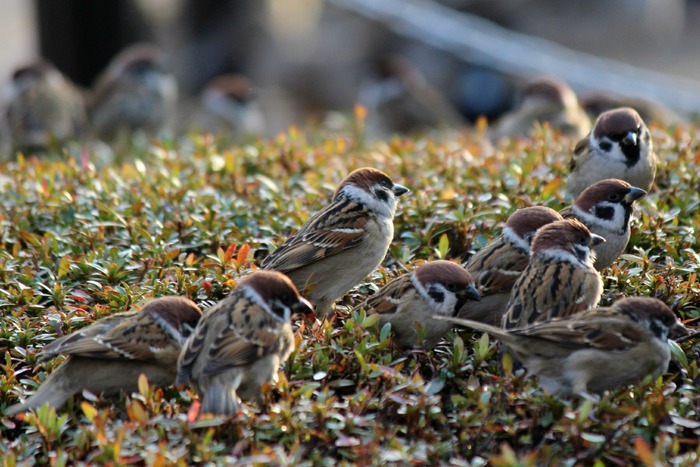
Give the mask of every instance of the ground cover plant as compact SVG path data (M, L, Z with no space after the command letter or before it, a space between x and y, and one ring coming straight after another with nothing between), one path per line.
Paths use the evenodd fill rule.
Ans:
M444 258L463 261L499 233L506 218L514 209L540 203L557 209L565 206L564 181L572 142L540 127L531 139L512 140L494 149L482 143L479 132L394 139L390 142L364 143L360 133L326 135L293 129L272 140L234 146L208 136L195 135L183 144L162 140L132 150L120 163L92 163L89 149L82 156L20 157L1 166L0 243L0 455L5 465L94 463L164 465L214 463L319 465L384 463L475 465L598 464L689 464L697 462L700 446L698 344L692 339L674 347L674 361L662 379L607 393L597 402L577 398L561 399L546 395L534 379L503 369L496 342L483 335L457 330L433 350L404 352L393 345L388 329L374 329L375 318L351 312L352 307L394 277L429 259ZM322 322L309 318L296 321L296 348L275 386L264 387L265 404L249 404L236 419L197 417L194 392L183 387L155 388L142 381L139 392L110 401L84 393L57 411L45 407L21 420L2 417L3 410L36 388L62 359L38 366L38 351L53 339L150 298L171 294L188 296L205 308L225 297L240 278L330 199L336 185L351 169L373 165L413 191L401 199L395 220L396 237L382 266L337 305L337 318ZM700 316L700 242L700 149L696 132L685 129L652 127L652 133L662 164L654 190L639 204L628 253L604 273L604 306L623 294L662 298L691 329Z

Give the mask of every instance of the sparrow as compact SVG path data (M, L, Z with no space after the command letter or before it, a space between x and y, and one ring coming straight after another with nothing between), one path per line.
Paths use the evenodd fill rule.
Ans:
M560 213L565 218L574 218L580 221L588 227L590 231L603 237L606 241L594 247L595 256L594 265L595 269L600 271L610 266L624 251L630 239L630 222L636 201L647 194L645 190L632 186L623 180L615 179L607 179L595 183L584 190L578 197L572 206L563 209Z
M341 183L334 195L331 204L311 217L296 234L289 238L262 262L262 269L280 271L289 276L296 286L314 305L319 316L324 316L331 312L334 303L378 267L386 255L394 234L393 218L397 202L396 198L408 192L407 188L393 182L385 173L373 168L361 168L350 173Z
M573 394L585 396L640 382L648 373L655 379L667 370L670 359L670 350L667 339L676 339L690 333L678 320L670 308L659 299L643 297L630 297L621 299L608 308L595 308L567 318L541 322L521 328L505 330L481 322L436 316L436 318L485 332L497 337L513 356L523 363L530 373L538 376L541 384L550 394L565 396Z
M654 181L656 170L656 157L648 128L635 109L624 107L605 112L598 117L592 131L576 145L569 165L570 174L567 180L567 192L575 199L588 187L598 181L611 178L621 179L648 192Z
M126 48L115 57L97 79L93 88L92 99L90 107L90 120L96 135L102 139L110 140L125 132L143 131L147 133L157 133L164 129L169 119L175 112L177 97L177 84L173 75L166 70L165 57L161 51L151 44L139 43Z
M594 254L590 248L604 241L604 238L590 232L584 224L574 219L568 219L548 224L537 230L532 242L529 263L514 285L501 326L506 329L520 328L542 321L569 316L595 306L602 295L603 287L601 276L593 266Z
M8 130L14 147L19 150L27 151L44 149L54 141L59 142L80 136L86 130L87 118L84 100L80 90L52 64L42 59L15 69L6 90L6 107L5 111Z
M442 259L422 264L410 273L394 279L356 308L365 310L367 314L378 314L380 327L390 322L397 346L405 349L415 347L420 342L426 348L432 348L453 326L447 322L433 320L432 315L452 316L468 302L480 300L480 296L474 285L474 280L468 272L457 264Z
M590 121L584 110L579 106L577 98L572 89L563 81L553 78L542 78L529 83L525 89L523 100L517 108L501 117L493 126L489 132L490 139L510 138L518 136L527 136L532 130L535 124L548 122L551 128L557 130L564 135L576 138L581 138L592 129Z
M458 128L464 125L464 121L456 108L440 90L429 83L418 67L405 58L398 56L390 56L381 59L375 65L372 75L364 80L359 89L358 101L368 109L368 127L379 135L386 136L397 133L408 134L431 129L448 128Z
M281 364L285 362L294 349L294 338L290 318L296 312L305 314L313 312L311 304L299 294L293 283L282 273L271 271L257 271L241 279L230 296L208 309L183 348L177 363L177 384L191 384L200 395L201 412L222 415L233 415L237 413L241 398L245 400L261 400L260 386L264 383L273 381Z
M200 96L196 104L184 107L185 114L181 116L183 121L178 125L182 132L191 131L207 132L215 134L223 134L239 139L246 136L255 136L262 135L265 130L265 119L253 88L249 79L242 75L236 74L225 74L217 77L207 84Z
M561 215L553 209L541 205L519 209L509 216L501 235L489 243L462 266L473 276L481 297L480 303L467 303L458 313L458 318L471 319L494 325L500 325L514 284L528 264L530 255L530 244L537 230L544 225L563 219Z
M201 316L201 309L190 300L182 297L169 296L148 301L141 309L115 314L100 320L80 330L60 338L43 348L41 352L40 363L61 355L68 357L48 377L34 394L25 403L13 405L7 409L6 415L11 416L37 408L47 403L56 408L60 407L72 396L84 390L108 396L116 395L123 391L132 392L138 390L138 378L143 373L151 384L164 388L174 383L177 372L177 360L185 340L194 329Z

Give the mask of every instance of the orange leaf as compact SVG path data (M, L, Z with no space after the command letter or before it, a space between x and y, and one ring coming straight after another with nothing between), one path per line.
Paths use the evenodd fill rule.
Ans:
M641 437L637 437L634 444L638 457L642 463L646 466L652 467L656 465L656 460L652 451L648 443Z
M231 259L236 252L237 248L237 245L233 242L227 249L225 253L225 258L227 263L230 259Z
M240 249L237 256L237 263L242 264L245 262L248 256L250 249L250 245L248 244L243 244Z
M199 413L200 408L201 404L198 400L194 400L192 404L187 413L187 419L188 423L192 423L196 420Z

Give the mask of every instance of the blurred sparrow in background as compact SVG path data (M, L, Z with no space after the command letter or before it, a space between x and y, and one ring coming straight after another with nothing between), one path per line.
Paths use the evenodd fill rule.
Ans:
M10 138L15 149L25 151L44 149L53 142L60 142L80 136L86 130L87 118L83 97L80 90L65 76L51 64L45 61L37 61L15 70L5 92L6 104L5 114Z
M566 83L555 78L548 77L531 82L525 89L523 100L518 107L501 117L489 130L489 135L492 139L509 138L528 135L536 123L548 123L550 127L564 135L577 138L581 138L591 130L591 124L586 112L579 106L577 96Z
M262 135L265 130L265 120L251 83L245 76L237 74L219 75L208 83L195 103L191 103L181 108L180 122L178 123L179 133L184 133L188 131L205 132L228 137L234 140L238 140L242 138Z
M166 70L165 57L160 50L149 44L142 43L130 46L119 53L97 79L93 89L90 110L91 126L99 138L110 140L124 133L129 134L138 130L153 135L163 130L176 111L177 91L177 84L173 75Z

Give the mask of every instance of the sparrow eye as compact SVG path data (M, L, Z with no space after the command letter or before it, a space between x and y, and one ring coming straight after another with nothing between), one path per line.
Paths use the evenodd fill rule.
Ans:
M616 193L611 193L610 195L609 193L608 199L611 201L616 202L620 200L620 196Z
M385 188L390 189L392 188L392 184L389 180L383 179L379 182L380 186L381 186Z
M607 141L603 141L599 143L600 150L601 149L606 152L611 150L612 148L612 143L611 143Z
M590 241L590 238L587 236L583 235L579 237L578 242L579 243L583 245L588 245Z

